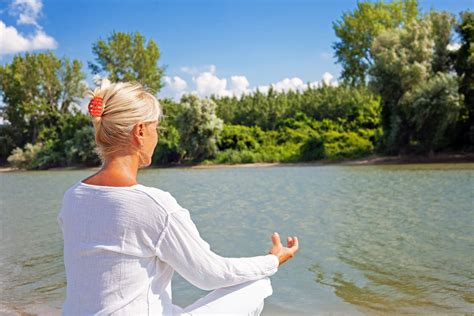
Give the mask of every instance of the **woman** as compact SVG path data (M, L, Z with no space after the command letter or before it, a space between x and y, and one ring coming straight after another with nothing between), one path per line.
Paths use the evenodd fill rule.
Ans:
M294 256L298 248L298 238L289 236L287 240L288 247L283 247L277 232L272 235L272 246L268 254L254 257L236 258L224 258L212 251L208 243L201 238L188 210L180 206L170 193L154 187L145 186L137 183L137 169L150 165L153 152L158 140L157 127L162 115L159 101L138 83L119 83L113 84L105 80L101 86L91 93L89 108L93 121L97 151L102 161L102 168L95 174L75 184L65 192L60 213L57 218L63 234L64 244L64 259L67 281L67 295L62 307L62 315L102 314L129 315L177 315L224 314L259 315L262 310L264 298L273 293L269 277L277 272L279 266ZM215 290L184 309L172 303L171 281L174 270L199 289Z

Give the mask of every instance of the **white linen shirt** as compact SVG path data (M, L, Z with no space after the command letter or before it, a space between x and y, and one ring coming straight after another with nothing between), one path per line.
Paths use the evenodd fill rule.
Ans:
M127 187L118 187L91 185L79 181L64 193L61 210L57 217L63 235L64 245L64 261L67 283L66 298L62 306L62 315L112 314L117 315L173 315L171 283L172 276L175 271L192 284L203 290L210 290L234 285L272 275L278 271L279 259L273 254L252 257L232 258L222 257L211 250L209 244L201 238L188 210L180 206L169 192L139 184Z

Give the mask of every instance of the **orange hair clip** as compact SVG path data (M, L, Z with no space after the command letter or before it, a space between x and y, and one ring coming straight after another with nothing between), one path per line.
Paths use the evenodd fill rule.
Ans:
M99 96L95 96L89 103L88 108L90 114L95 117L100 117L102 114L103 110L103 106L102 101L103 103L103 98Z

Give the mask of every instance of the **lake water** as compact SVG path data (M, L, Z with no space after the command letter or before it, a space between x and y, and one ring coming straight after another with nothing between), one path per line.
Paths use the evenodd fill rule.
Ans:
M474 217L473 197L474 189L474 164L427 164L417 165L341 166L294 166L255 168L191 169L146 169L139 172L139 183L160 188L173 194L181 205L189 210L202 236L219 255L230 257L265 255L271 246L270 234L277 230L281 236L294 235L299 236L300 250L296 257L288 262L272 277L273 295L265 300L264 316L278 312L320 314L340 313L355 314L438 313L449 314L474 312ZM56 219L64 190L95 172L90 170L16 172L0 173L1 208L0 213L0 313L58 314L65 292L66 283L62 258L62 238ZM208 293L192 286L175 273L173 284L173 303L183 306Z

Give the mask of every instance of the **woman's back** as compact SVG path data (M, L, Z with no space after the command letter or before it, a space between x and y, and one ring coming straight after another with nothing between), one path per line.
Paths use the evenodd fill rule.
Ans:
M181 309L172 304L171 280L174 270L192 284L203 290L213 290L237 285L271 276L277 272L279 265L277 256L270 254L252 257L230 258L220 256L211 250L209 244L202 239L187 209L181 207L170 193L158 189L137 184L129 187L113 187L86 184L80 181L65 192L61 211L58 216L64 239L64 259L67 281L67 295L62 312L66 315L114 314L119 315L139 314L170 315ZM254 302L248 305L251 310L258 310L258 304L267 296L271 294L271 287L261 283L236 295L233 310L243 307L241 301Z
M169 199L169 193L138 184L130 187L113 187L90 185L79 181L64 194L62 209L58 216L64 239L64 260L67 278L67 297L63 307L63 314L111 313L119 309L125 313L129 310L136 314L141 311L161 314L166 312L161 308L171 305L171 287L170 283L173 272L168 265L157 258L155 246L166 224L167 210L174 208Z

